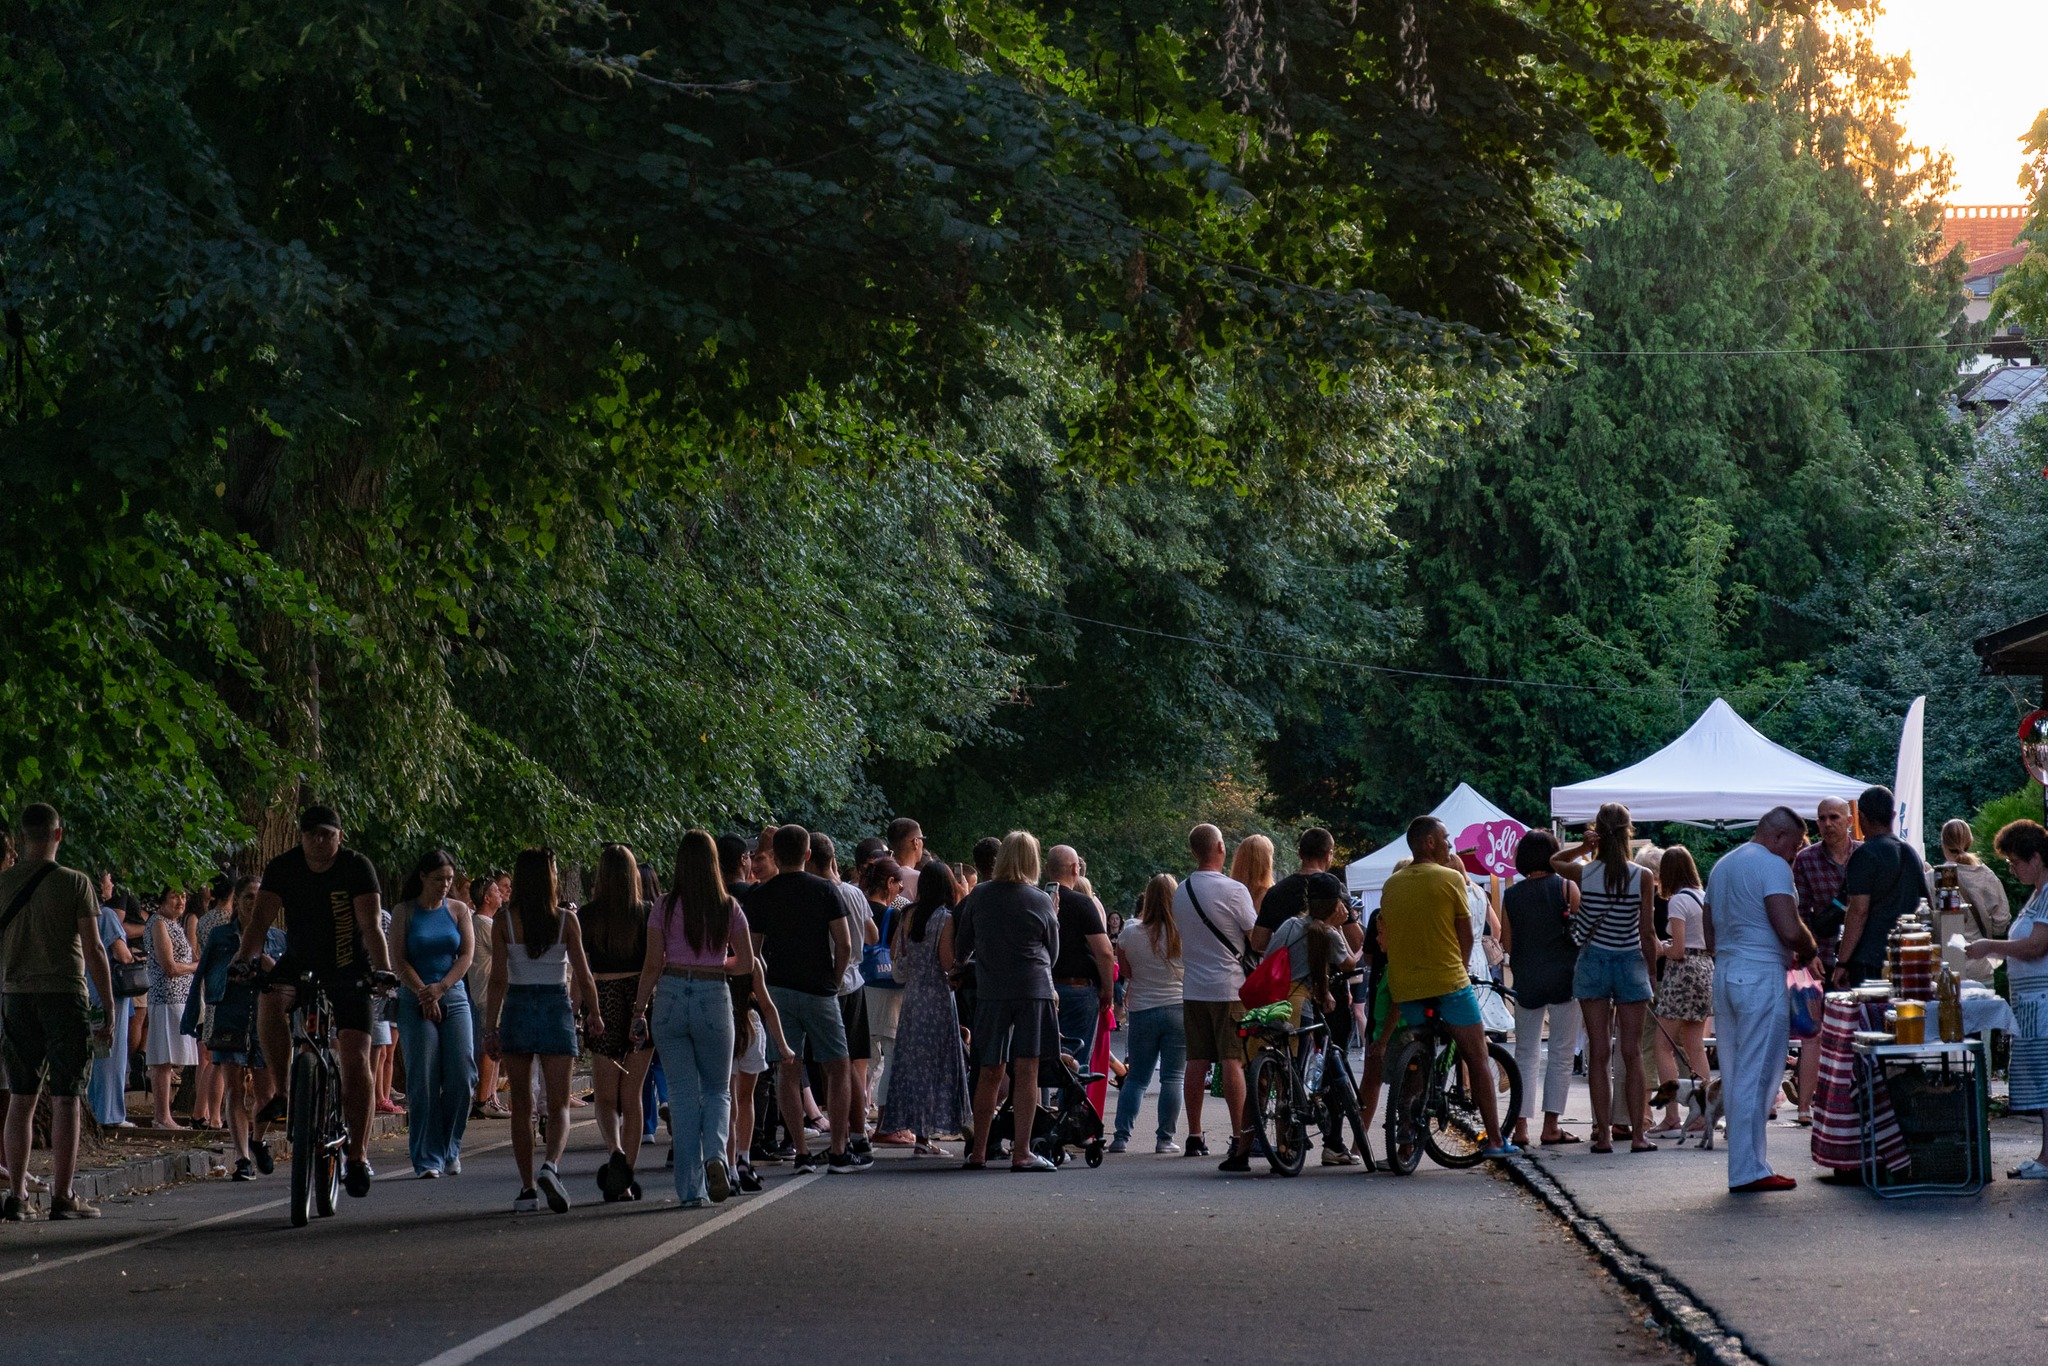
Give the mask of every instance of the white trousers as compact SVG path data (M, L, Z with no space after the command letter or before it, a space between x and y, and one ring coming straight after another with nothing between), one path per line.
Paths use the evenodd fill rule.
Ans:
M1542 1063L1542 1113L1563 1114L1568 1100L1572 1061L1582 1026L1580 1004L1574 1000L1544 1007L1515 1007L1515 1060L1522 1079L1522 1113L1509 1119L1531 1118L1536 1112L1534 1107L1538 1066ZM1544 1059L1543 1024L1546 1013L1549 1019L1549 1041Z
M1731 1188L1772 1175L1767 1150L1767 1118L1783 1079L1790 1036L1790 1007L1783 966L1721 959L1716 964L1714 984L1715 1027L1723 1100L1727 1123L1728 1182Z

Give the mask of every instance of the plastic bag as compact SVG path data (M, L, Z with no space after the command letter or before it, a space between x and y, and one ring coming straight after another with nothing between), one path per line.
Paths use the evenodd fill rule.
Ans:
M1804 1039L1817 1037L1821 1032L1825 1006L1822 988L1809 969L1803 965L1787 971L1786 983L1791 1006L1791 1032L1793 1037Z

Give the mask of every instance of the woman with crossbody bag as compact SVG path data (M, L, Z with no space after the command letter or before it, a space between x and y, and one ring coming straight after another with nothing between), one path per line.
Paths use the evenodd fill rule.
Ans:
M1617 802L1601 805L1594 824L1576 848L1553 856L1552 869L1580 886L1581 908L1571 921L1572 938L1582 946L1574 972L1573 995L1580 1003L1587 1034L1587 1072L1595 1120L1591 1153L1611 1153L1614 1122L1610 1054L1617 1024L1623 1041L1624 1089L1632 1153L1656 1150L1638 1127L1644 1119L1647 1090L1639 1046L1652 990L1649 970L1658 950L1652 919L1652 886L1644 870L1629 859L1633 827L1628 809Z

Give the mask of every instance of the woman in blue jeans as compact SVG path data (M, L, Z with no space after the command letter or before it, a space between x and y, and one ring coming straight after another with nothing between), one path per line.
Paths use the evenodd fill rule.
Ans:
M451 856L435 849L422 857L403 885L399 904L393 908L390 940L394 968L404 988L398 1002L398 1036L404 1057L410 1157L416 1177L427 1179L460 1174L460 1150L475 1084L472 1014L464 979L475 953L471 907L448 896L456 871Z
M728 978L752 978L754 957L746 916L725 888L719 872L716 846L707 832L692 828L681 840L670 892L656 902L648 919L645 957L634 1003L633 1037L652 1037L668 1079L676 1193L682 1208L700 1208L729 1197L734 1189L726 1158L735 1045L735 1011Z
M1177 882L1170 874L1155 875L1145 889L1137 919L1125 925L1116 941L1116 954L1126 986L1124 1001L1129 1020L1127 1071L1118 1100L1110 1153L1124 1152L1142 1106L1144 1092L1156 1065L1161 1076L1154 1153L1178 1153L1174 1138L1180 1117L1186 1060L1181 941L1171 910Z

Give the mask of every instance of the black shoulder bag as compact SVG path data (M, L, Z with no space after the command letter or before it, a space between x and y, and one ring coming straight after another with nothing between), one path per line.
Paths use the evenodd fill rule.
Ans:
M1193 881L1191 877L1183 883L1192 907L1203 924L1216 939L1235 959L1246 974L1255 969L1258 963L1258 957L1250 952L1248 947L1243 949L1236 947L1217 927L1205 913L1195 892Z

